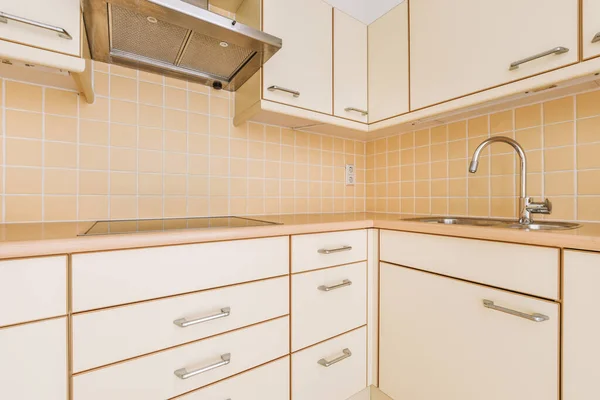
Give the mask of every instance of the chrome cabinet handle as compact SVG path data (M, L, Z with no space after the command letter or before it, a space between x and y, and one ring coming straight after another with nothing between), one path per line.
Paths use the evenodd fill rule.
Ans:
M183 328L194 325L226 317L230 315L231 311L231 307L225 307L220 310L220 313L192 320L188 320L185 318L181 318L173 321L174 324L178 326Z
M344 348L346 349L343 349L343 355L334 359L330 361L328 361L324 358L320 359L318 362L318 364L325 367L329 367L339 362L352 356L351 352L348 348Z
M557 55L565 53L569 51L569 49L565 47L556 47L552 49L523 59L512 63L510 66L509 70L514 70L518 69L521 65L553 54Z
M8 23L8 20L19 22L36 27L37 27L57 33L59 37L70 40L74 38L63 28L36 21L21 17L13 15L0 11L0 23Z
M366 116L368 115L368 111L352 107L348 107L344 109L347 112L352 112L352 111L360 113L362 116Z
M526 319L535 322L543 322L551 319L547 316L542 314L535 313L533 314L529 314L510 309L503 307L495 305L493 301L483 299L483 305L487 308L498 311Z
M285 92L291 94L296 98L300 96L300 93L301 92L290 89L285 88L278 86L275 85L268 87L269 92L270 91L280 91Z
M600 32L598 32L594 37L591 42L591 43L595 43L600 42Z
M192 371L188 371L184 368L179 369L173 372L177 377L183 380L187 379L202 373L227 365L231 362L231 356L230 352L225 354L221 355L221 361L202 368L197 369Z
M342 283L336 285L330 286L322 285L317 288L318 290L326 292L345 287L352 285L351 281L347 279L343 279Z
M341 246L343 247L329 249L323 248L325 249L320 249L319 248L318 253L323 254L329 254L341 252L348 251L352 250L352 246Z

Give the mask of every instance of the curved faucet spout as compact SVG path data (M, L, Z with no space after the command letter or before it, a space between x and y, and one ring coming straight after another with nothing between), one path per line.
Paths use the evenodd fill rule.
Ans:
M520 198L527 198L527 161L525 151L518 142L510 138L502 136L495 136L497 137L492 137L484 141L478 146L473 155L473 157L469 167L469 173L476 173L479 165L479 159L482 151L490 144L498 142L509 144L516 151L520 158L521 167L520 172L521 181L520 188Z

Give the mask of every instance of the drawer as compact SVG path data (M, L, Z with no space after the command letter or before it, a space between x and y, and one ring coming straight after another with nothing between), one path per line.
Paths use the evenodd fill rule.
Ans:
M227 331L289 314L289 277L282 277L257 282L244 284L165 299L152 301L75 315L73 319L73 371L78 372L203 338ZM186 320L190 325L183 325L181 320ZM180 325L174 324L177 319Z
M366 324L367 297L366 293L367 289L366 277L367 273L366 262L353 264L293 275L292 280L292 352Z
M367 260L367 230L357 230L292 236L292 272L299 272L318 269L326 267L362 261Z
M290 360L288 356L279 360L270 363L207 387L183 396L178 400L223 400L227 399L262 400L289 400L290 388Z
M54 0L50 1L30 0L21 0L17 1L2 1L2 12L18 17L30 20L33 24L28 24L9 19L6 23L0 23L0 39L6 40L56 52L79 56L81 43L80 38L80 0ZM63 29L71 35L71 39L60 37L56 32L33 25L39 23Z
M366 327L364 327L301 351L292 355L292 399L297 400L345 400L367 387L366 376Z
M0 261L0 302L3 306L0 315L0 326L8 325L58 316L66 314L67 306L67 278L66 274L67 268L67 258L63 256L54 257L35 258L5 261Z
M394 231L381 230L380 239L380 260L388 262L498 287L551 299L559 299L559 277L560 253L559 249L467 239Z
M73 255L72 260L73 311L76 312L162 297L288 274L289 270L289 238L283 237L149 248Z
M164 351L118 364L76 375L73 380L74 400L162 400L176 396L204 386L286 355L289 350L289 320L287 316L278 319ZM189 377L177 376L176 371L179 375L198 373ZM230 355L228 363L226 355Z
M68 395L67 342L67 322L65 318L51 320L0 329L0 398L8 400L32 400L36 399L51 400L66 400Z

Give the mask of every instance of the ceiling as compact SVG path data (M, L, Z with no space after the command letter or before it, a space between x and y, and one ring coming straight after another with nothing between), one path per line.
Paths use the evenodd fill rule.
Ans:
M334 7L348 14L362 22L368 25L404 1L405 0L324 0Z

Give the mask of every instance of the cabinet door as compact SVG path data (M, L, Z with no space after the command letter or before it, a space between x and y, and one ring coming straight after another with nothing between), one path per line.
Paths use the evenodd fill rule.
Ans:
M263 95L265 99L332 115L332 7L321 0L263 0L263 31L283 39L283 47L264 65ZM270 87L276 87L280 90L269 90Z
M0 0L0 11L9 15L4 23L0 23L0 39L76 56L80 56L80 0L54 0L50 1L38 0ZM70 37L45 28L44 27L50 26L64 30ZM29 23L15 21L11 16L31 21Z
M597 340L600 336L600 323L598 317L598 304L600 304L600 293L597 288L600 280L600 254L596 253L565 251L564 256L564 274L563 361L563 400L595 399L600 398L600 370L597 365L600 357L600 344Z
M66 400L68 396L67 383L68 379L67 358L67 323L66 318L61 318L0 329L0 399L21 400Z
M368 118L367 91L367 25L340 11L335 8L334 16L334 115L366 123Z
M368 96L369 104L369 122L374 122L408 112L409 108L409 78L408 1L405 1L368 26L368 76L369 92Z
M395 399L428 400L434 399L455 400L558 400L559 306L555 303L410 269L381 263L380 274L381 289L380 318L380 389ZM484 306L484 300L492 301L497 306L531 315L537 313L549 317L541 323Z
M410 3L411 81L411 109L421 108L561 67L578 61L578 0L514 0L492 1L468 0L455 1L439 0L415 0ZM517 68L511 69L511 64L532 57L537 57L532 61L524 62ZM569 50L565 53L543 55L560 47Z
M583 0L583 35L582 39L583 43L583 55L584 59L594 57L600 55L600 2L597 0Z

